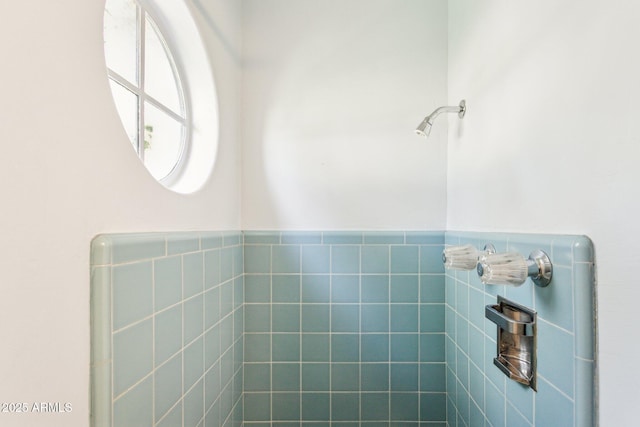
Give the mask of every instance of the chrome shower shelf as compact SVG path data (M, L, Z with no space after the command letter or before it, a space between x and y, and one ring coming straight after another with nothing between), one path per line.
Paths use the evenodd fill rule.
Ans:
M536 375L536 349L537 345L536 324L536 312L528 308L515 303L498 296L498 304L485 306L485 317L497 325L497 355L493 363L506 375L513 380L537 390Z

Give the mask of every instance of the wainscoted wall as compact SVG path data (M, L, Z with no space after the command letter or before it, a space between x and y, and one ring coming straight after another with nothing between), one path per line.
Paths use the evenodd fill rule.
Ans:
M545 288L536 287L529 279L519 287L483 285L475 272L448 270L446 276L446 295L447 417L449 426L473 426L490 425L495 427L537 426L590 427L596 425L595 372L595 308L594 251L591 241L583 236L538 235L446 232L446 244L472 244L481 250L487 242L495 245L497 251L516 251L527 257L532 250L540 249L549 254L554 268L552 282ZM509 379L492 363L496 354L496 325L484 317L484 305L495 304L497 295L536 310L538 315L538 393Z
M161 427L196 426L231 427L242 423L243 295L243 252L240 232L227 233L169 233L106 235L96 237L92 243L91 293L92 347L91 367L92 385L91 426L129 427L156 426Z
M587 237L447 232L252 232L238 233L169 233L102 235L93 240L91 257L92 351L92 426L233 427L291 427L301 425L347 427L359 424L375 427L393 425L518 427L523 426L596 426L595 357L594 250ZM445 244L473 243L478 249L491 242L498 251L515 250L527 256L534 248L548 252L554 265L554 281L546 288L537 288L529 281L519 287L483 286L474 271L444 271L440 254ZM484 306L495 303L497 294L538 311L538 393L507 379L492 363L496 348L496 326L484 318Z
M441 257L444 236L442 232L398 232L394 233L344 232L291 233L269 232L246 232L245 237L245 325L244 422L253 426L306 424L325 425L381 425L425 422L430 426L445 426L446 412L444 309L444 278Z

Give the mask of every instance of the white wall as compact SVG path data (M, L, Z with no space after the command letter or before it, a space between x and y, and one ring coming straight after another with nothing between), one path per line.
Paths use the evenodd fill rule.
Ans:
M640 78L640 57L638 53L640 4L636 1L544 1L449 0L449 101L466 96L469 108L462 132L450 131L448 160L448 230L490 230L588 234L595 242L598 273L598 296L600 399L600 419L603 426L628 425L637 421L640 348L640 335L634 325L640 294L637 271L640 264L640 166Z
M429 141L418 138L412 131L424 116L446 101L447 7L445 0L424 1L420 0L245 0L243 14L243 45L245 64L243 71L243 229L443 229L445 222L446 188L446 119L440 118Z
M221 119L220 143L217 168L201 192L187 196L176 195L155 182L139 163L121 127L108 86L102 46L103 1L65 0L52 2L0 2L0 40L2 93L0 97L0 143L2 148L0 228L0 361L0 402L71 402L74 410L69 414L0 414L0 426L52 426L86 427L89 417L89 243L95 234L108 232L217 229L239 229L240 223L238 126L240 46L240 7L235 1L208 0L209 15L198 18L215 63Z

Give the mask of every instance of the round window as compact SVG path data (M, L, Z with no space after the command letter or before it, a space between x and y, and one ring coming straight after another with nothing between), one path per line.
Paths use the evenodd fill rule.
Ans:
M113 98L121 120L133 148L151 175L163 185L180 192L191 192L201 185L211 168L215 154L215 139L198 143L198 135L194 135L193 124L199 119L192 117L192 110L198 106L191 98L185 83L190 74L185 71L192 59L173 55L171 51L180 52L180 38L173 38L172 26L183 25L183 21L171 24L171 19L180 15L179 11L167 11L150 1L136 0L106 0L104 19L105 56L109 81ZM210 160L190 160L194 152L202 154L213 145L213 150L209 149ZM191 167L195 168L200 182L186 170ZM193 55L193 40L182 39L192 45L187 49ZM203 110L210 112L216 108L204 105ZM191 33L196 34L195 24L190 24ZM202 172L204 162L210 166L206 172ZM175 1L172 7L181 2ZM213 91L213 84L208 85Z

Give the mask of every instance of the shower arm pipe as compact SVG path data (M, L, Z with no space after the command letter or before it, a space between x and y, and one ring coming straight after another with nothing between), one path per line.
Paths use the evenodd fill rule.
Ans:
M443 113L458 113L459 117L461 118L464 116L466 109L465 101L461 101L460 105L456 106L446 106L440 107L433 111L428 117L432 120L436 118L439 115Z
M463 118L466 112L466 100L461 100L458 106L447 106L439 107L429 115L425 117L421 123L418 126L415 131L417 135L425 137L429 136L434 119L439 115L443 113L458 113L458 118Z

